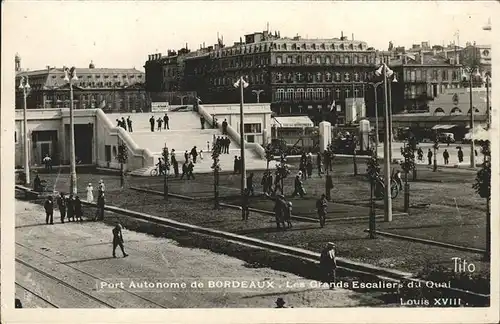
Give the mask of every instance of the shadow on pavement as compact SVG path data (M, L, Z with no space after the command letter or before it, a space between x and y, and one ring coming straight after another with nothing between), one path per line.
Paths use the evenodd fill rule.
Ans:
M91 261L97 261L101 260L114 259L113 257L105 257L101 258L87 259L82 260L78 260L65 262L60 262L63 264L70 264L81 263Z

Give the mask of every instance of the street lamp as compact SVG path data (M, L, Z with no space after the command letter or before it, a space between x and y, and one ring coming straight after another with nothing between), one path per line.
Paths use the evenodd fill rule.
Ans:
M474 72L476 77L481 77L478 67L474 64L469 66L465 66L464 70L465 72L462 78L464 80L469 79L469 86L470 120L470 138L471 142L470 153L470 166L475 168L475 156L474 131L474 112L475 108L473 106L473 95L472 91L473 85L473 76Z
M257 103L260 103L260 94L265 90L252 90L252 94L253 92L257 97Z
M388 97L388 90L387 81L394 73L386 64L382 64L374 73L378 76L383 76L385 106L384 113L385 126L384 135L384 192L384 221L392 221L392 206L391 189L390 166L391 163L390 158L389 144L390 138L389 112Z
M376 150L378 150L379 138L378 120L377 93L377 87L382 84L383 84L383 81L382 81L374 83L374 82L367 83L373 86L374 90L375 114L375 121L376 119L375 126L376 135L375 138L375 144ZM378 152L377 155L378 157Z
M234 88L240 88L240 137L241 159L241 184L242 206L242 219L246 218L245 217L245 211L243 207L244 205L244 198L246 186L246 177L245 154L245 148L244 125L244 111L243 107L244 99L244 88L246 88L250 85L244 79L242 75L234 84Z
M20 88L23 92L23 130L24 134L23 138L24 152L24 162L25 180L25 184L28 185L30 184L30 180L29 157L28 139L27 116L27 95L31 87L30 86L28 80L28 76L23 76L20 81L19 90Z
M489 73L486 73L485 79L486 83L486 104L487 120L488 130L490 129L491 125L491 114L490 99L489 97L491 77Z
M70 174L71 178L70 187L70 192L76 195L77 193L77 186L76 167L75 148L74 125L74 114L73 91L73 81L77 81L79 79L76 75L76 67L66 68L65 66L64 71L65 75L64 80L65 82L69 83L70 89Z
M392 149L393 131L392 116L393 112L392 87L392 83L397 83L398 81L396 77L396 75L394 72L393 76L394 76L391 82L388 83L388 96L390 104L389 105L389 131L390 139L389 143L390 161L392 161ZM389 78L391 77L390 75Z

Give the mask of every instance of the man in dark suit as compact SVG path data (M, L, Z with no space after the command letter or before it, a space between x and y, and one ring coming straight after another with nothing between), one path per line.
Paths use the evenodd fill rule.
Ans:
M116 257L115 251L117 246L120 246L121 250L123 254L123 257L127 257L129 255L125 253L123 244L124 242L122 234L122 228L121 224L118 223L113 229L112 231L113 235L113 252L112 254L115 259Z
M154 132L155 123L155 119L153 115L150 119L149 118L151 132Z
M168 129L169 131L169 118L166 112L163 118L164 124L164 129Z
M57 204L60 211L61 223L64 223L64 221L66 214L66 200L63 192L61 192L57 199Z
M336 276L336 267L337 269L336 259L335 244L331 242L328 242L327 247L322 251L320 259L320 264L321 270L324 276L322 282L325 282L329 284L330 289L333 289L335 287L331 284L335 284Z
M53 225L53 200L52 196L49 196L46 200L44 204L44 208L46 213L46 224L49 224L49 220L50 220L50 224Z

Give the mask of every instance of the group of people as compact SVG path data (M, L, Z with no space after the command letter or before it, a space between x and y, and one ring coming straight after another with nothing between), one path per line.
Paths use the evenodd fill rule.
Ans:
M126 131L133 132L132 121L130 117L129 115L125 121L125 118L123 117L120 119L116 119L117 123L117 127L121 127Z
M218 153L225 154L229 154L229 149L231 142L231 141L228 136L224 137L219 136L219 137L216 138L215 141L216 146L220 148L220 152Z
M56 203L59 210L61 223L65 223L66 218L70 222L83 221L83 215L82 202L78 195L71 194L67 195L61 191L55 202L52 196L47 197L44 203L44 207L46 215L46 224L53 224L54 203ZM104 207L105 203L104 198L104 182L100 180L98 189L97 210L94 220L104 220ZM93 187L90 182L87 187L87 202L91 203L94 201L93 194Z
M462 163L464 159L464 154L461 147L457 147L457 153L458 163ZM448 166L449 162L450 155L447 149L445 149L442 154L443 158L444 164ZM427 153L428 165L432 165L433 156L434 156L433 152L432 152L431 148L429 148ZM419 161L423 161L423 151L421 147L419 147L417 151L417 157Z
M169 130L169 117L167 113L165 113L163 117L159 117L158 119L155 119L155 116L151 116L151 117L149 120L150 124L150 128L151 132L154 132L155 130L155 122L157 125L157 130L160 131L162 130L162 126L163 124L163 129L165 129Z

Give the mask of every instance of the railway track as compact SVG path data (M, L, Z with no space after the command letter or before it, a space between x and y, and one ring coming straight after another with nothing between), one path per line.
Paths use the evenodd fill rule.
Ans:
M17 282L15 282L15 285L19 287L38 299L42 300L45 303L53 307L54 308L60 308L60 307L52 302L41 295L26 287Z
M101 304L109 308L117 308L110 304L105 301L98 298L60 279L55 277L49 273L39 269L32 265L16 257L15 261L59 283L67 287L76 291L80 294ZM102 282L107 282L107 281L92 274L88 272L68 264L66 264L54 258L24 245L20 243L16 242L16 244L24 248L34 252L47 258L55 262L60 265L70 268L85 275ZM160 308L167 308L167 307L154 301L150 299L128 290L123 288L118 288L118 289L136 297Z

